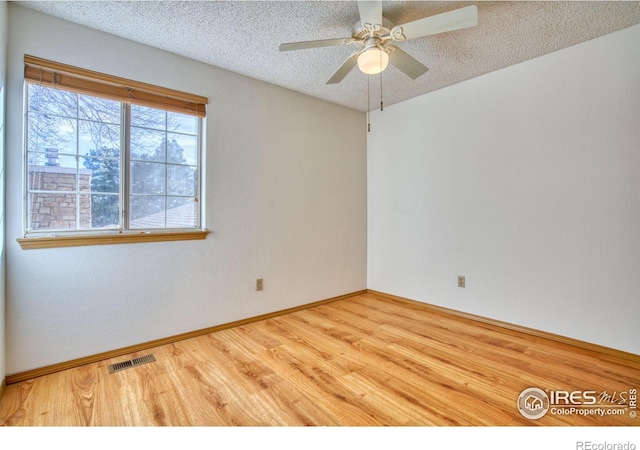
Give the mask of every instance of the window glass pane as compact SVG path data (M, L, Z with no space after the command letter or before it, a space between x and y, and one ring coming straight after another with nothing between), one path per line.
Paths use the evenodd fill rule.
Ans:
M121 103L116 101L100 98L83 95L78 95L78 117L81 119L87 119L93 121L114 124L119 124L121 119L120 108L121 110Z
M172 132L196 135L198 134L198 117L181 114L173 112L167 112L167 130Z
M140 128L131 128L131 160L141 160L165 162L166 158L166 134L167 133Z
M76 193L67 192L65 193L36 193L28 195L28 218L29 228L35 230L67 230L76 228Z
M60 153L72 154L76 154L76 121L71 119L32 113L34 114L29 114L28 123L28 151L33 152L44 152L50 150L56 150Z
M193 165L194 167L197 163L197 136L180 135L178 134L168 133L167 157L167 161L172 163Z
M119 159L96 157L80 157L80 164L84 169L80 171L81 178L87 173L90 179L89 186L91 192L101 192L118 193L120 189L119 179L120 175L120 163ZM108 155L108 151L103 154ZM81 182L81 190L83 190Z
M100 156L98 155L108 154L112 157L119 158L120 144L120 126L107 124L98 122L79 121L78 148L79 155Z
M80 195L80 228L107 229L117 229L119 226L120 207L119 200L119 195L99 194L92 194L88 195Z
M164 164L140 162L131 162L131 184L130 189L132 194L165 194L165 170L166 166Z
M164 228L166 223L165 216L165 196L130 196L131 211L130 226L133 229L158 228Z
M44 115L53 115L71 117L76 117L77 109L77 95L69 92L33 84L28 84L28 110L34 112L38 112Z
M178 197L167 197L167 204L166 219L168 228L189 228L196 227L198 223L198 211L199 203L192 198Z
M169 195L188 196L195 197L197 186L196 169L188 166L183 166L167 165L167 194Z
M166 129L166 111L135 105L131 105L131 122L132 126L165 131Z

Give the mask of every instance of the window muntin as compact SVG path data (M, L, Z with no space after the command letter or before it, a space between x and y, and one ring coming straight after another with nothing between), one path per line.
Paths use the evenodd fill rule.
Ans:
M195 116L75 93L27 82L27 196L26 233L68 233L81 231L195 229L200 227L199 193L200 189L199 158L201 119Z

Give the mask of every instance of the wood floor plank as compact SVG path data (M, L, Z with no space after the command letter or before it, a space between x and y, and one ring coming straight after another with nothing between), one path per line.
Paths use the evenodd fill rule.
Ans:
M630 417L628 405L622 416L571 415L547 414L539 420L528 420L518 412L516 402L521 391L533 386L545 390L592 390L612 396L602 402L606 406L627 396L630 389L640 389L640 364L635 360L601 353L459 317L408 301L368 293L169 344L9 385L0 401L0 425L11 426L444 426L523 426L532 425L555 426L640 426L640 419ZM110 374L108 365L153 353L157 361Z

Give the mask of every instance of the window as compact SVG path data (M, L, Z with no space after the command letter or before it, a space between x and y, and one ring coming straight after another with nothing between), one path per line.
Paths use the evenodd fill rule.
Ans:
M201 186L201 129L207 99L34 58L25 55L26 154L25 237L46 237L91 236L94 244L96 235L128 234L184 232L201 230L200 190Z

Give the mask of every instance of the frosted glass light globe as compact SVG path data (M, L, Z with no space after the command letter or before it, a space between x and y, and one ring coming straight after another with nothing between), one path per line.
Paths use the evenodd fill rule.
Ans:
M389 61L389 55L385 52L375 47L362 53L358 56L357 63L359 68L363 73L370 74L376 74L385 70Z

